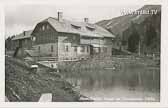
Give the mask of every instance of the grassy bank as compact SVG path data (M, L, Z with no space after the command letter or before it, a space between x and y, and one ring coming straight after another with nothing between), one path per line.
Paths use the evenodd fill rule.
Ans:
M7 58L6 56L5 61L5 93L6 97L10 100L9 101L19 102L17 101L28 102L35 102L39 100L40 96L44 93L52 93L52 101L58 102L59 101L64 101L62 102L68 101L66 102L73 101L78 101L79 99L79 93L73 91L72 86L67 82L63 79L62 79L60 75L49 69L42 67L36 72L38 73L32 73L31 71L24 62L16 60L12 58Z

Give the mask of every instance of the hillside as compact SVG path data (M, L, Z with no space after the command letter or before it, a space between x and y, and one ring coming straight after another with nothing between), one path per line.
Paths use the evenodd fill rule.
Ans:
M42 94L48 93L52 93L52 102L70 102L79 101L79 93L73 90L74 87L69 83L64 80L66 79L61 78L61 75L57 73L53 70L45 67L39 66L39 68L37 72L35 73L33 73L33 71L27 67L26 62L22 61L21 60L9 57L5 57L5 94L9 101L14 102L38 102Z
M137 45L140 40L141 42L141 52L144 53L148 53L147 51L151 50L150 51L149 53L154 52L159 52L160 50L160 37L161 13L161 6L159 5L146 5L142 7L143 8L136 10L139 11L157 10L157 14L130 14L121 16L107 20L103 20L96 23L96 24L105 28L111 32L115 35L121 40L122 46L124 46L124 48L128 50L131 48L127 48L131 45L128 44L131 44L132 46L136 46L136 47L132 49L136 49L134 50L131 49L131 52L137 52L138 45ZM135 34L139 35L138 39L136 36L136 38L137 42L133 43L132 44L128 42L129 38L133 34L135 38ZM133 38L130 40L134 40ZM138 33L135 33L136 32Z

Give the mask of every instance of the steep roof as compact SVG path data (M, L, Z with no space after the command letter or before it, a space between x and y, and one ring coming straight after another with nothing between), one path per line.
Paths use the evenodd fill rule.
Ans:
M115 36L105 29L95 24L92 24L84 22L79 22L71 21L63 19L60 21L59 22L57 18L50 17L42 21L43 22L47 21L57 32L72 33L78 34L82 36L95 37L110 37L114 38Z
M23 32L15 36L12 40L16 40L28 38L32 38L31 37L32 30L28 30L30 31L25 31ZM24 33L24 32L25 32L25 36Z

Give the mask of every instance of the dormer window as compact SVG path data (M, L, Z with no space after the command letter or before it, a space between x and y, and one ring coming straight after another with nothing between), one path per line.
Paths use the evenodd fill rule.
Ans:
M79 29L77 30L81 29L81 26L75 25L76 24L71 24L71 26L75 29Z
M87 24L86 28L91 31L94 31L95 29L96 28L92 26L88 26Z

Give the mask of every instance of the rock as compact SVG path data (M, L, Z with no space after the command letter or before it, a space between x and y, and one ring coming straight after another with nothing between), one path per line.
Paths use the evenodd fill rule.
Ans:
M43 94L42 94L39 100L39 102L52 102L52 94L50 93L45 93Z

